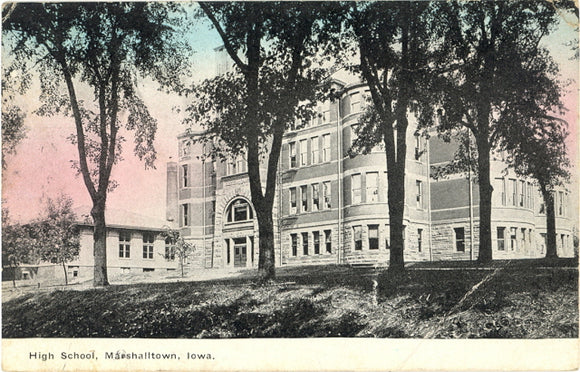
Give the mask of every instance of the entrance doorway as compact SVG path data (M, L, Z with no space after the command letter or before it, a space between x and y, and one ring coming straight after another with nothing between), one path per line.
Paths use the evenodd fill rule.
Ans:
M245 267L246 265L247 253L247 249L246 238L234 238L234 267Z

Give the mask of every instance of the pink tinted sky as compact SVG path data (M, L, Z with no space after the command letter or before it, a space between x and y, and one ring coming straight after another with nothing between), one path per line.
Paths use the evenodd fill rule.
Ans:
M82 180L71 167L70 161L78 158L75 147L66 141L66 137L74 130L74 123L69 117L41 117L28 113L24 124L29 128L26 139L18 146L16 155L7 158L8 168L2 173L2 204L9 209L12 219L26 221L36 217L41 210L43 197L56 197L61 191L72 196L76 206L90 206L91 202ZM155 143L157 151L156 169L145 170L143 165L132 153L132 138L128 135L123 152L124 160L115 166L112 176L120 185L109 195L107 204L113 208L126 210L160 219L165 219L166 163L177 155L177 135L185 129L181 124L181 117L172 110L173 106L188 104L183 98L168 95L157 91L153 84L143 84L139 87L141 95L149 107L152 114L158 121L158 131ZM575 80L564 98L569 111L565 118L570 124L570 134L568 145L573 162L577 164L578 78L578 60L570 60L572 52L570 47L563 45L574 33L573 27L563 22L559 30L545 41L560 64L563 77ZM197 52L194 58L196 76L202 78L211 75L214 70L213 48L220 45L217 34L203 24L191 39ZM38 95L31 91L22 105L26 111L32 111L38 104L37 99ZM577 190L577 182L573 182L572 189Z

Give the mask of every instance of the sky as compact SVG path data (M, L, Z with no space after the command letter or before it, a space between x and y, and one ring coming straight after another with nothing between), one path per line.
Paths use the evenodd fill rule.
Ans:
M24 98L20 98L19 102L26 113L25 125L28 129L27 136L17 147L17 154L6 158L8 166L2 173L2 204L9 209L11 219L23 222L36 218L42 210L43 200L48 197L56 197L61 191L73 197L76 207L91 205L90 198L81 178L71 166L71 161L79 158L75 148L65 138L74 131L73 119L65 117L40 117L30 113L39 105L37 82ZM122 209L159 219L165 219L166 179L166 162L177 159L177 135L186 129L181 123L182 116L174 111L174 106L184 107L188 102L185 98L160 92L151 82L141 82L138 88L139 94L148 106L152 115L158 122L158 130L155 142L157 153L156 169L145 169L143 164L132 153L132 137L128 135L128 141L124 144L123 159L113 168L112 177L119 185L108 197L107 204L116 209ZM577 164L578 146L576 125L578 118L578 60L569 60L573 53L570 47L564 44L574 34L574 26L562 21L559 30L544 41L561 67L563 78L575 80L564 99L569 111L565 118L570 124L570 135L568 143L572 160ZM222 45L219 36L207 22L197 25L188 37L194 50L193 63L195 78L200 80L214 74L215 68L214 48ZM7 60L7 51L2 49L3 61ZM577 183L571 187L577 190Z

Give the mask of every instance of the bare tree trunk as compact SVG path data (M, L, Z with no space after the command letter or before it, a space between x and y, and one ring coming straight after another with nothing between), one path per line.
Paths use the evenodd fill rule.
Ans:
M478 167L479 175L478 179L480 199L479 204L479 224L480 228L479 235L479 245L478 262L485 263L492 261L491 215L492 209L492 187L490 183L490 146L487 137L487 133L483 134L480 133L476 140L478 149Z
M68 286L68 277L66 267L65 261L62 261L63 270L64 272L65 282L65 286Z
M545 187L546 186L541 185L541 190L544 200L546 207L547 236L546 258L558 258L557 249L556 221L555 214L555 201L553 193Z
M104 199L102 203L98 202L94 204L91 213L94 223L94 278L93 282L95 286L105 286L109 285L107 274L106 240L106 227L104 205ZM103 204L102 206L95 204Z
M272 211L270 208L270 210L260 211L255 211L258 215L259 237L259 267L258 274L260 278L264 280L273 279L275 275L274 238Z

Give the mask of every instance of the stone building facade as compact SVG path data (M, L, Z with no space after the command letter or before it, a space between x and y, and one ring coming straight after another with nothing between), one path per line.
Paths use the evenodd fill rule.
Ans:
M333 80L334 88L342 93L339 99L320 103L317 107L317 115L309 122L288 131L284 137L280 159L274 212L276 265L327 264L363 264L386 265L389 259L389 223L387 199L387 179L385 151L379 145L368 154L350 158L347 153L369 94L366 85ZM168 216L197 247L194 266L208 268L258 267L258 227L251 200L245 160L242 156L224 161L214 161L203 157L210 150L194 140L201 132L179 136L179 160L168 164ZM429 136L419 133L411 122L407 135L406 197L404 215L405 261L412 261L477 259L478 249L478 189L473 176L469 182L466 175L459 174L435 181L431 176L431 167L450 162L458 144L444 142L433 133ZM492 163L492 183L494 188L493 215L493 258L540 257L545 253L545 215L541 207L541 196L532 181L517 178L497 156ZM559 256L573 256L571 211L566 207L569 194L566 190L558 190L556 200L558 239Z

